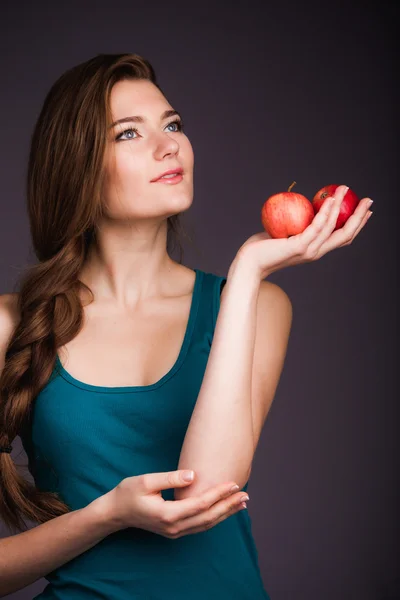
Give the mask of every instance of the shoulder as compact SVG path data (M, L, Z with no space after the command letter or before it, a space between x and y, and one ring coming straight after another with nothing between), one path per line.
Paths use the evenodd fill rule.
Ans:
M257 310L257 330L264 330L268 334L273 336L276 341L281 340L284 347L286 346L292 325L293 315L293 306L290 298L283 288L272 282L265 280L261 282L258 299Z
M12 334L16 327L19 321L18 302L18 293L7 293L5 294L0 294L0 369L3 365L5 352Z
M18 293L6 293L4 294L0 294L0 331L7 327L11 329L17 325L19 320L18 301Z
M289 296L282 287L275 283L269 281L263 280L261 282L259 294L259 302L265 305L270 306L280 306L282 311L285 311L291 315L293 310L293 306L291 300Z

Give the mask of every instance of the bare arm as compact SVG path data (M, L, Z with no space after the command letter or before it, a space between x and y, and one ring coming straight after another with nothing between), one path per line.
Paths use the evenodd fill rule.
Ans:
M56 568L92 547L102 539L114 531L112 522L104 516L104 512L99 507L99 503L95 500L84 508L60 516L21 533L0 539L0 597L4 596L28 586ZM15 294L2 294L0 298L0 374L4 366L5 353L7 344L18 319L15 309Z
M255 278L252 270L247 268L246 262L233 261L229 271L226 285L221 295L221 304L209 357L203 380L181 450L178 469L192 468L196 474L194 482L189 488L175 490L175 499L180 500L197 494L221 481L232 479L242 488L248 480L255 451L264 421L270 407L283 365L291 320L291 304L285 292L275 284Z
M58 567L66 563L95 545L108 535L115 531L110 520L105 517L104 511L100 508L100 504L95 500L84 508L56 517L27 531L1 539L0 544L0 596L2 597L28 586Z

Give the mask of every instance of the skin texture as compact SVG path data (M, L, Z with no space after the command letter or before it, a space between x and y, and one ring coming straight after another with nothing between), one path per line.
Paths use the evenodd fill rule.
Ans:
M174 108L150 81L118 81L111 91L112 121L132 115L141 115L147 119L145 123L123 123L110 130L108 138L108 149L106 157L106 179L104 191L104 202L107 209L106 218L99 224L98 243L92 250L81 275L82 280L88 283L95 293L97 302L111 303L118 310L130 310L143 305L149 298L160 297L176 293L177 279L171 281L171 275L185 275L177 263L169 258L166 249L167 217L189 210L193 200L193 175L194 155L190 141L184 132L179 132L176 124L170 125L177 117L169 117L160 123L160 116L165 110ZM184 180L176 186L149 182L164 171L181 166L184 170ZM128 128L137 128L138 132L121 133ZM181 277L181 288L188 284ZM114 139L122 133L118 142Z
M309 230L278 243L266 239L264 234L253 235L241 248L229 269L206 371L184 442L177 472L154 473L124 480L113 490L83 509L54 519L27 532L0 541L0 570L9 573L1 589L2 594L18 590L91 547L110 532L140 519L139 525L173 538L208 529L237 511L241 495L229 491L235 481L241 489L249 478L255 450L282 371L292 320L292 305L286 293L278 286L262 279L279 268L317 259L333 248L350 244L366 222L366 205L364 201L340 233L330 234L337 217L322 210ZM125 81L116 83L111 96L113 120L135 114L146 116L146 124L131 124L139 129L116 144L115 137L123 128L110 132L106 164L107 175L104 196L107 212L80 278L93 290L95 301L86 308L84 329L68 345L68 370L74 377L95 385L148 385L156 381L172 367L179 351L188 317L194 281L193 271L171 260L166 252L167 216L188 210L193 200L193 151L187 136L168 125L175 117L160 123L160 114L171 106L151 82ZM0 296L0 328L4 325L0 346L4 353L15 318L15 294ZM152 178L178 165L185 170L183 182L174 186L150 183ZM163 502L158 490L174 487L176 502ZM195 477L193 484L183 485L180 477L185 469L194 469ZM25 551L33 546L40 549L40 554ZM24 564L24 580L19 564Z
M92 289L96 300L85 308L85 326L76 337L59 351L64 366L76 379L96 385L112 386L133 385L149 385L159 380L173 365L179 353L186 327L195 279L195 272L171 259L167 252L167 217L189 210L193 200L193 175L194 155L190 141L174 122L179 117L173 116L160 122L160 117L165 110L174 109L158 89L150 81L121 81L116 83L111 92L112 121L139 114L146 119L145 123L125 122L110 130L105 164L106 178L104 189L105 217L99 225L99 231L79 278ZM176 185L150 182L158 175L177 166L184 169L183 181ZM89 346L92 350L89 357L87 352ZM104 352L106 339L108 351ZM137 132L125 130L136 128Z
M334 199L320 210L312 222L301 234L285 239L271 239L265 232L251 236L240 248L229 270L206 371L180 455L179 468L194 468L199 478L190 488L175 491L175 497L181 499L197 493L227 474L242 486L248 480L256 447L282 372L292 321L292 304L286 293L279 286L261 280L273 272L286 267L319 259L328 252L351 244L368 220L369 198L362 199L355 212L341 229L334 231L340 204L346 191L346 185L337 187Z
M85 308L85 324L77 337L68 344L68 369L73 376L92 384L109 386L148 385L160 379L174 364L184 336L194 285L194 271L170 259L166 250L168 216L188 210L193 200L193 152L188 137L168 125L175 117L160 122L160 113L172 108L156 87L149 82L126 81L116 83L111 96L113 120L135 114L143 115L149 120L138 126L139 134L129 134L124 141L116 143L114 137L121 132L122 126L110 134L106 165L107 177L103 197L108 209L97 235L97 244L92 249L80 277L93 291L96 300ZM137 518L142 526L166 536L174 538L206 530L240 510L243 494L230 488L236 483L227 477L211 490L181 503L163 501L159 490L190 485L182 480L183 472L179 470L165 473L153 473L125 479L121 484L83 509L60 516L21 534L7 537L0 541L0 571L8 574L1 582L0 594L5 595L21 589L90 548L112 532ZM2 294L0 298L0 372L3 367L8 341L19 319L16 294ZM150 183L155 176L178 165L184 168L184 181L174 186ZM29 549L33 547L38 549L33 555Z

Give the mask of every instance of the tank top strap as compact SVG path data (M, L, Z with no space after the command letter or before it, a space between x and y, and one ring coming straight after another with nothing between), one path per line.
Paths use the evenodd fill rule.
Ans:
M192 344L200 343L206 341L211 346L217 319L220 307L220 294L227 279L225 276L221 276L208 272L203 272L203 278L202 282L201 293L196 321L192 339Z

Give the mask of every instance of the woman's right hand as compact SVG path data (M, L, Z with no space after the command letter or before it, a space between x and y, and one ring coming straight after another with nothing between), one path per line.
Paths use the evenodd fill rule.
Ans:
M185 470L167 472L151 473L125 478L112 490L94 501L109 521L113 531L118 531L125 528L132 527L141 528L171 539L208 530L227 518L245 508L242 503L242 498L247 494L238 489L232 490L236 482L230 482L217 485L196 496L180 500L166 501L161 494L161 490L191 485L194 481L185 481L183 477Z

